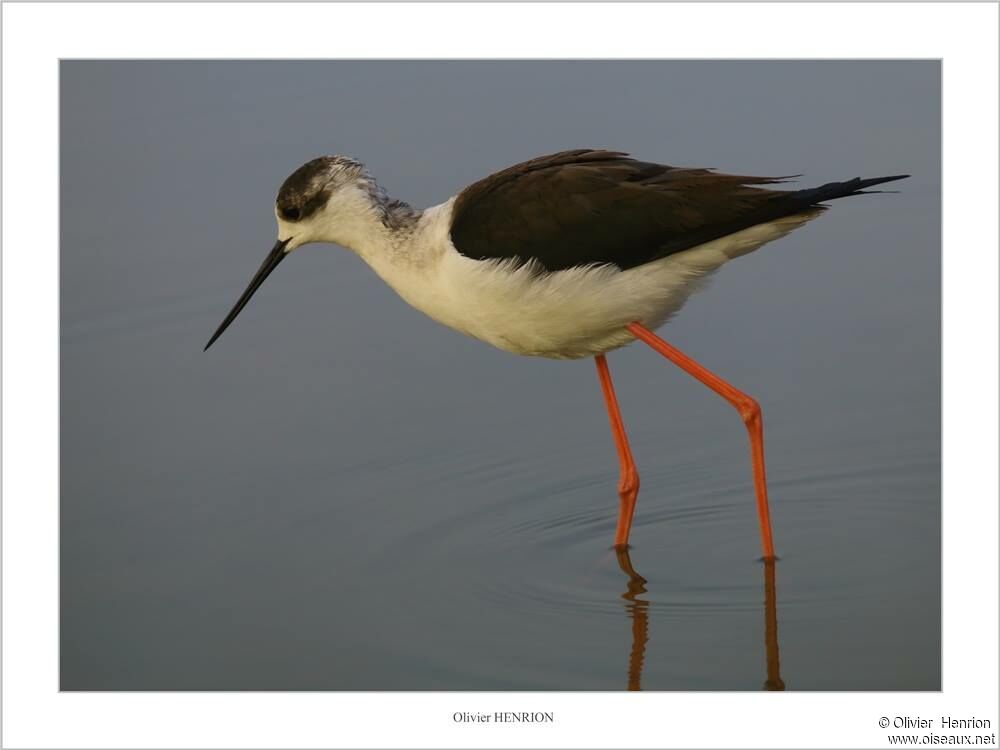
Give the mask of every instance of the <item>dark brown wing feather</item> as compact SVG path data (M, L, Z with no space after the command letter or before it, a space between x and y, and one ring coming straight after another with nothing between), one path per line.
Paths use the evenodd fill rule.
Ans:
M679 168L634 160L619 152L579 149L541 157L510 167L470 186L458 195L453 210L451 237L458 252L473 259L516 259L523 263L533 260L549 272L588 264L613 264L623 269L632 268L752 226L809 209L820 201L860 192L860 188L898 177L836 183L811 190L783 191L754 187L780 182L787 178L726 175L706 169Z

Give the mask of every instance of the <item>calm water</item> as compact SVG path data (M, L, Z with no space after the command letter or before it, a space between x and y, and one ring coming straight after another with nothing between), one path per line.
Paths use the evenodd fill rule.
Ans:
M939 80L937 63L493 63L136 64L67 62L62 65L62 688L73 690L626 690L761 690L931 690L940 688ZM640 344L609 357L642 480L629 562L610 549L617 509L617 464L593 364L516 358L443 328L408 308L354 256L331 246L306 247L278 271L210 353L200 350L274 241L270 201L285 175L314 154L342 151L364 159L390 191L421 206L439 201L478 176L522 158L580 144L619 147L649 159L755 173L805 173L804 182L912 171L898 194L839 201L824 218L726 267L661 334L757 399L763 406L777 567L761 564L745 431L731 407Z

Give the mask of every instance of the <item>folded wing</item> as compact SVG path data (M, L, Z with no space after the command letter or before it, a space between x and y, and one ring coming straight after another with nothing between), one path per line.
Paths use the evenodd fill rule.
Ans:
M811 209L820 201L859 193L861 188L900 177L833 183L813 190L785 191L760 187L781 182L788 178L721 174L708 169L680 168L635 160L620 152L579 149L544 156L516 165L474 183L459 194L454 205L451 232L452 242L460 253L475 260L508 259L523 263L534 261L549 272L589 264L612 264L626 270L755 225Z

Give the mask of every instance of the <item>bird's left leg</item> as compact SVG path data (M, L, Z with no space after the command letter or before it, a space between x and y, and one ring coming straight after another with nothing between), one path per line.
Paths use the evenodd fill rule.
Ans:
M735 407L746 427L748 433L762 547L764 560L775 560L772 537L764 463L762 415L758 403L752 398L720 378L637 322L625 326L630 333L721 396Z
M620 478L618 489L620 500L620 507L614 543L616 549L627 546L629 534L639 489L639 476L629 446L605 356L601 354L594 357L602 390L606 405L620 465Z

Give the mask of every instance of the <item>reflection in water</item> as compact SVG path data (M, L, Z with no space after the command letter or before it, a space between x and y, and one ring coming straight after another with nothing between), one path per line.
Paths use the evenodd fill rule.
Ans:
M628 666L628 691L641 691L641 674L644 661L646 645L649 639L648 626L648 601L637 597L646 592L646 580L634 570L627 546L618 546L616 552L619 566L628 578L627 589L621 596L626 602L626 612L632 624L632 643ZM780 676L780 665L777 632L777 617L775 567L775 560L764 560L764 601L766 680L763 687L769 691L782 691L786 686Z
M775 575L775 560L764 560L765 580L764 584L765 600L765 649L767 677L763 688L770 691L781 691L785 689L785 685L780 676L779 651L777 632L776 592Z
M646 592L645 579L638 575L632 566L627 546L621 545L615 548L620 568L628 577L627 591L621 595L626 601L626 611L632 623L632 645L628 668L628 690L633 691L641 690L640 682L646 644L648 640L648 601L636 597Z

